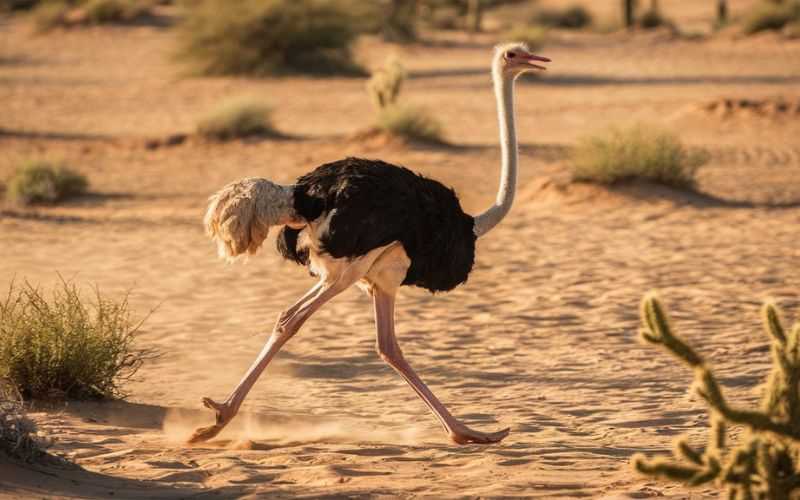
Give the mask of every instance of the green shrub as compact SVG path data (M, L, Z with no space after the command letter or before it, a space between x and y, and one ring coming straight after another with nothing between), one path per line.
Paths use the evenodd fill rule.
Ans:
M198 134L204 137L221 141L256 136L273 136L278 135L272 125L270 117L271 111L269 107L258 101L247 99L237 99L224 103L217 109L201 120L197 128Z
M603 134L582 139L572 152L571 165L574 180L606 184L635 179L641 179L676 187L693 187L696 170L708 161L708 155L703 151L688 151L674 134L660 130L636 126L626 129L612 129Z
M395 105L384 108L379 112L377 125L379 129L397 136L428 143L441 144L445 142L442 132L442 128L439 122L425 110L420 108Z
M29 161L21 166L8 182L7 195L11 201L23 205L41 203L54 203L84 194L89 186L86 178L63 165L55 164L45 161Z
M239 74L260 76L287 73L336 74L363 74L363 70L353 61L350 47L359 32L359 21L344 7L348 4L335 0L240 0L234 9L227 0L202 0L188 6L181 32L182 47L178 55L193 64L201 75L224 75Z
M755 7L745 18L743 24L743 31L747 34L753 34L761 31L772 30L781 30L787 25L796 21L800 21L800 0L790 0L781 3L777 3L768 1L764 1Z
M4 454L12 458L25 461L33 461L43 453L40 443L36 438L36 426L26 415L21 394L9 380L0 377L0 456Z
M90 398L125 397L120 385L132 377L152 352L134 348L135 337L142 322L135 323L131 320L127 295L119 302L104 297L96 289L94 304L87 306L75 285L62 280L61 286L53 292L51 299L47 300L42 292L27 283L19 288L12 283L5 301L0 304L0 377L10 380L26 398L43 398L62 397L83 399Z
M772 369L764 387L761 408L752 410L732 406L724 396L717 378L700 354L682 339L674 334L665 312L655 296L649 294L642 302L642 319L644 326L639 337L647 343L659 345L688 366L694 373L694 391L708 405L711 416L711 426L708 442L704 450L695 449L684 436L676 441L673 453L674 460L663 458L648 459L641 455L634 455L633 463L637 470L646 475L679 481L690 486L699 486L713 483L726 490L725 498L738 499L797 499L800 488L800 383L800 322L789 331L784 329L776 307L767 303L762 310L766 333L771 339ZM727 428L731 425L740 425L745 428L736 445L729 445Z
M549 27L568 29L582 29L591 25L593 20L590 12L582 6L575 5L561 10L557 9L543 9L538 11L533 18L533 23Z
M515 27L508 31L504 37L506 39L525 43L531 51L535 51L541 49L547 41L547 30L539 26L520 25Z

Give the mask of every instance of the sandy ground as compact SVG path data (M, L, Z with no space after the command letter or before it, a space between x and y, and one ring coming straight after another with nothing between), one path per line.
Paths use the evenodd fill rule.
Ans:
M34 36L27 22L4 20L0 26L0 177L5 178L24 157L62 158L90 177L94 195L60 207L25 210L6 205L0 213L0 288L21 279L47 287L57 282L57 273L116 295L132 288L131 302L140 316L155 308L141 335L141 345L158 349L162 356L143 367L127 402L34 405L31 416L55 442L52 451L81 466L31 468L0 461L0 497L107 497L124 498L360 496L669 498L713 497L712 490L689 490L639 477L628 464L633 452L664 453L675 436L687 432L701 443L707 424L702 404L688 395L689 374L668 356L637 343L638 303L644 291L659 289L680 331L710 357L734 401L750 402L768 366L767 343L757 316L762 299L774 298L791 318L799 315L800 121L797 116L716 115L702 106L723 98L798 98L800 44L768 36L687 41L664 33L629 35L560 34L543 52L554 60L548 76L521 81L517 97L522 167L519 199L507 220L479 245L477 262L468 284L449 294L432 296L418 289L403 289L398 305L398 336L408 359L455 414L482 431L510 425L512 434L500 445L458 447L449 443L424 405L375 353L370 300L354 288L320 311L276 359L244 405L244 413L215 442L191 447L182 444L195 425L210 423L211 415L199 406L201 396L224 397L254 358L279 312L313 284L303 269L280 260L271 245L246 264L227 265L217 260L199 225L206 197L225 182L251 174L286 182L322 162L348 155L376 157L408 166L456 187L468 212L477 212L493 199L499 160L494 109L487 67L493 37L449 38L399 49L367 40L358 51L366 64L377 64L394 51L412 74L402 98L435 109L455 147L433 148L353 142L348 137L369 125L370 105L361 79L188 79L174 60L174 31L160 27L104 28ZM610 124L654 123L680 132L687 144L708 148L713 159L700 173L701 197L636 185L609 190L567 183L568 148L580 137ZM192 139L178 146L147 149L147 139L192 132L198 117L225 97L258 96L274 105L276 124L293 139L212 145ZM676 2L696 22L696 2Z

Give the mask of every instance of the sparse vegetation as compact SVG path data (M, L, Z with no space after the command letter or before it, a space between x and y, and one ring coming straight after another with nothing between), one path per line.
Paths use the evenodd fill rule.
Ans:
M726 498L787 500L796 497L800 486L800 443L800 321L789 331L785 330L776 307L767 303L762 310L765 329L772 342L772 369L765 386L760 410L749 410L732 407L724 397L719 382L701 355L682 339L674 334L665 312L655 296L650 294L643 300L641 337L645 342L661 346L693 370L695 391L709 406L711 414L711 426L708 443L702 451L690 445L686 438L679 438L675 445L674 460L664 458L648 459L641 455L633 456L633 463L637 470L646 475L679 481L693 487L713 483L726 490ZM731 425L743 425L746 430L735 447L728 444L727 428Z
M7 191L7 197L13 202L24 205L41 203L46 204L58 202L84 194L88 188L88 181L84 176L61 164L52 163L47 161L30 161L23 164L16 172L8 182Z
M8 379L0 378L0 453L12 458L28 462L33 461L44 453L36 436L36 426L26 415L22 397L16 387Z
M611 184L626 180L641 179L676 187L693 187L696 170L708 161L708 155L703 151L691 151L686 149L675 135L666 131L637 126L626 129L614 128L603 134L586 138L580 141L572 153L571 163L573 178L577 181Z
M405 72L400 62L395 59L390 59L383 68L376 71L367 84L367 89L378 114L376 126L380 130L401 137L424 142L437 143L443 143L442 128L438 121L423 109L399 104L398 100L405 78Z
M540 49L545 45L547 38L547 30L539 26L521 25L513 28L505 34L505 39L522 42L526 44L530 50L535 51Z
M290 73L361 75L363 71L353 60L350 46L359 33L361 23L346 9L347 4L336 0L241 0L233 9L227 0L201 0L186 8L186 18L182 27L182 48L179 55L191 63L201 75L248 75L261 76Z
M646 10L638 20L638 24L641 28L648 29L653 29L665 26L669 27L673 26L672 22L663 16L661 12L658 8L651 8Z
M747 34L752 34L763 31L772 30L778 31L793 23L800 23L800 0L789 0L781 2L763 1L754 8L744 20L743 25L743 31Z
M589 27L593 21L592 14L584 7L579 5L575 5L562 9L542 9L537 12L532 20L533 24L549 27L567 29L581 29Z
M126 294L119 302L103 296L95 289L95 301L88 307L75 285L62 280L61 286L54 291L49 301L39 289L27 283L20 287L11 284L5 300L0 303L0 378L8 379L27 398L74 398L79 399L125 397L121 384L132 377L152 352L135 348L135 338L141 323L132 322Z
M271 112L270 108L262 102L250 99L238 99L223 103L220 107L201 120L197 128L198 135L220 141L257 136L274 136L278 134L272 124L270 116Z
M397 136L429 143L444 143L442 128L438 121L425 110L420 108L404 106L393 106L381 110L378 117L378 128Z

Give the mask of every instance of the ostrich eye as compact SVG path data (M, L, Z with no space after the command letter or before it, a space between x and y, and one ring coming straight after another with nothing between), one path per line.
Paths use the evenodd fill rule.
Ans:
M512 52L507 52L506 55L506 57L510 59L515 57L516 54Z

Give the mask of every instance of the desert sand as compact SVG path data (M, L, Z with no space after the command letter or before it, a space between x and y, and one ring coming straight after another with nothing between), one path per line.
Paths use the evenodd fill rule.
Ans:
M15 17L0 23L0 178L6 178L24 157L62 158L91 179L93 195L57 207L25 209L5 204L0 213L0 289L15 279L50 287L62 276L118 296L129 290L137 316L151 312L139 342L162 353L141 369L126 402L33 404L31 416L54 443L50 451L80 466L26 466L0 461L0 497L161 498L208 497L405 497L714 498L713 489L694 490L641 477L629 466L632 453L665 453L683 432L702 443L708 423L702 403L689 393L690 374L668 355L636 342L639 300L647 290L659 291L680 332L709 357L734 402L753 402L770 360L758 313L762 299L773 298L791 319L800 314L800 116L739 109L725 114L712 104L725 99L797 99L800 82L800 43L771 35L687 40L664 32L608 35L559 33L541 53L554 59L546 76L521 81L516 99L521 153L520 193L509 217L478 245L477 263L467 284L445 295L404 288L398 302L398 336L409 361L454 414L481 431L511 426L507 440L488 446L451 444L415 393L375 354L371 301L357 289L348 291L317 313L277 357L246 401L241 415L215 441L189 447L183 442L195 426L211 424L212 414L200 406L200 397L225 398L259 351L278 314L314 283L305 270L278 258L272 236L257 257L230 266L218 260L200 225L207 196L227 182L247 175L287 182L321 163L353 154L402 164L455 187L467 212L477 212L493 200L500 163L488 63L496 36L441 35L434 43L395 47L368 38L359 44L358 57L373 67L395 52L410 71L403 99L437 111L453 147L437 147L351 139L367 127L372 112L362 79L307 79L191 78L173 58L175 33L168 27L91 28L36 36L27 21ZM610 189L569 183L568 149L582 136L611 124L653 123L679 132L687 145L709 149L711 160L699 173L701 196L639 185ZM275 122L290 138L215 144L191 137L197 118L224 98L258 96L275 106ZM698 23L698 2L663 2L670 15ZM172 134L191 134L181 145L161 144Z

